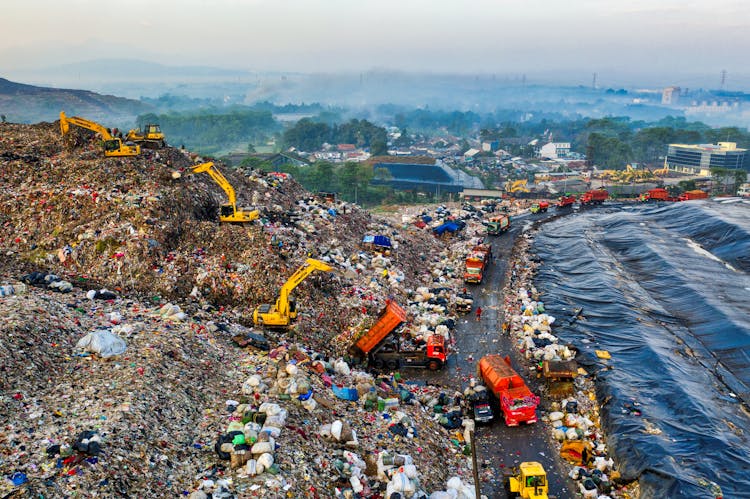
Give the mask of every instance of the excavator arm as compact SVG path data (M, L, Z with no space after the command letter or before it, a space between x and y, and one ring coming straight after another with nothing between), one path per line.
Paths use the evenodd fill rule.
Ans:
M236 194L234 189L221 172L215 167L213 162L206 162L193 167L192 166L193 173L207 173L224 191L227 195L229 204L236 207Z
M136 145L134 146L124 145L120 139L112 136L109 132L107 128L93 121L76 116L67 117L61 110L60 117L60 126L63 137L69 133L71 125L90 130L100 135L104 143L105 156L136 156L140 154L140 146Z
M207 173L224 191L227 195L228 199L228 203L221 206L220 215L220 221L225 222L235 222L239 223L252 221L258 218L260 214L259 210L246 211L242 209L238 209L236 205L236 194L233 187L219 170L215 167L213 162L207 162L192 167L193 173Z
M261 305L254 311L253 318L255 324L276 327L282 326L283 327L289 326L291 319L296 318L296 311L290 307L290 293L311 273L316 270L325 271L332 271L333 269L328 265L320 261L312 259L307 259L303 265L292 275L282 287L278 298L274 306L267 304Z
M527 193L531 191L527 187L528 180L518 180L511 182L509 181L506 185L506 190L511 193L519 192L525 192Z
M68 133L71 124L83 128L93 131L101 135L102 139L106 141L114 139L107 129L101 125L95 122L75 116L67 117L64 112L61 111L60 116L60 121L61 131L64 136Z
M329 271L333 269L330 266L320 261L308 258L303 266L300 267L287 281L281 288L279 297L276 302L276 309L280 314L285 315L289 313L289 295L309 274L316 270L323 271Z

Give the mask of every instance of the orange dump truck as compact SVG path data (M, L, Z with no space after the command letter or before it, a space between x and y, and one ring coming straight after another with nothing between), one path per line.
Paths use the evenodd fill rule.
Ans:
M504 415L505 421L508 426L516 426L522 423L531 424L537 421L536 409L540 401L539 397L533 394L522 379L511 366L510 357L494 354L482 357L479 362L478 367L479 374L486 384L498 398L500 407Z
M465 266L464 281L467 283L482 283L484 272L491 259L491 246L487 244L480 244L473 247L465 261Z
M701 190L690 190L692 191L687 191L683 193L679 196L679 201L684 201L702 199L706 199L709 197L707 193Z
M353 350L354 355L362 354L366 355L371 366L380 369L386 368L392 370L407 367L421 367L436 370L442 368L446 361L447 356L445 340L441 335L432 335L422 345L406 344L396 335L390 335L402 324L407 321L406 311L395 302L387 299L386 306L373 326L355 342Z
M586 206L596 204L602 204L609 196L608 191L601 189L596 190L591 190L586 192L579 197L579 202L582 206Z

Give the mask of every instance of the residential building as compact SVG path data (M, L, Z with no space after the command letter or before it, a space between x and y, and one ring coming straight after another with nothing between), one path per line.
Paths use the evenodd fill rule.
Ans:
M481 142L483 143L481 145L482 151L489 152L494 152L498 150L499 148L499 141L496 140L494 141Z
M700 144L696 145L680 144L669 144L664 167L677 172L710 176L710 168L742 169L750 171L750 159L746 149L737 148L734 142L720 142L716 144Z

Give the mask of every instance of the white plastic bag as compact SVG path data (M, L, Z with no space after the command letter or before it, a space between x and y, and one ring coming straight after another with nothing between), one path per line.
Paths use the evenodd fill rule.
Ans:
M79 340L76 346L76 349L86 350L98 354L104 358L120 355L126 351L126 345L125 341L108 330L98 330L88 334Z

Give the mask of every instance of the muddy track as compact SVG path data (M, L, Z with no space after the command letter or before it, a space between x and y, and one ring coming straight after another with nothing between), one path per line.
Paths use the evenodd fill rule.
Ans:
M455 333L455 354L451 356L445 369L436 373L426 372L420 376L428 382L441 384L460 390L467 386L469 378L476 375L476 366L479 358L486 354L495 353L510 355L514 366L534 391L539 382L534 372L529 369L531 365L521 354L511 338L500 331L504 317L504 302L503 289L509 275L508 270L517 255L518 250L517 239L524 226L535 228L540 224L570 214L571 209L561 213L553 212L514 218L512 229L503 235L487 238L492 245L494 259L484 282L471 288L475 301L474 306L481 306L483 312L481 321L477 321L473 312L459 319ZM476 431L478 467L482 494L490 498L505 498L503 483L503 469L515 466L524 461L539 461L548 473L550 494L562 499L571 499L576 497L574 482L567 477L567 466L558 456L558 452L549 432L541 421L530 426L507 427L499 416L500 410L495 408L495 420L488 425L479 426ZM545 409L549 401L543 399L539 408Z

